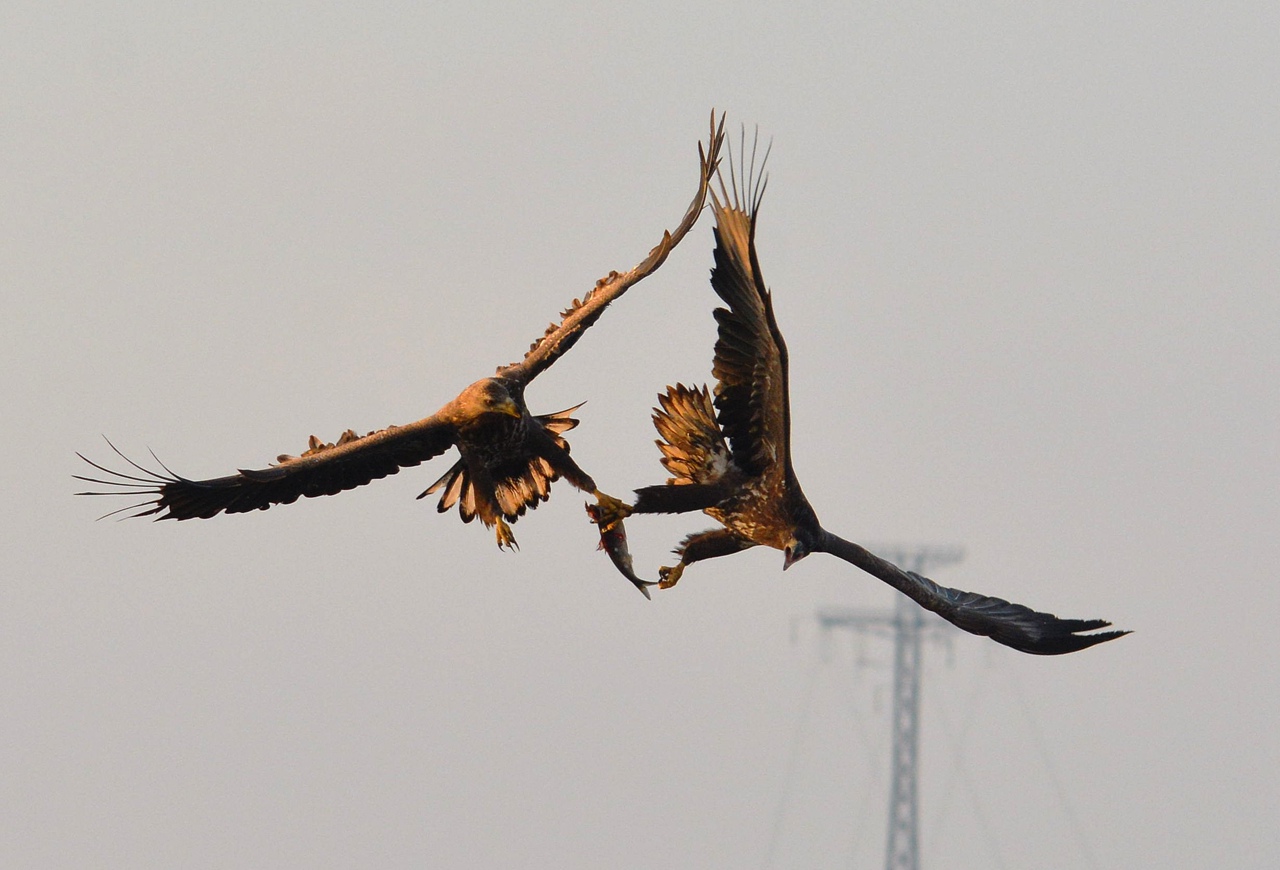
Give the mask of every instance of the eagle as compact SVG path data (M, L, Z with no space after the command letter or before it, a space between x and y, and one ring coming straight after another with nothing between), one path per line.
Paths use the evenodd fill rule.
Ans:
M526 387L570 349L613 301L659 268L693 226L702 211L723 140L724 116L712 112L708 146L699 145L700 170L697 192L674 232L665 232L661 240L638 265L625 273L609 272L581 299L575 299L531 346L521 361L497 368L495 375L472 383L432 415L406 425L395 425L360 436L350 429L330 444L312 436L307 450L298 456L282 455L268 468L239 470L236 474L199 481L174 473L152 454L162 471L146 468L107 443L130 468L120 472L77 454L102 475L74 477L109 489L81 492L76 495L132 496L143 500L108 513L182 520L265 509L301 498L336 494L418 465L456 447L460 458L418 498L441 492L437 508L443 514L455 505L464 523L478 517L485 526L494 529L499 548L518 548L509 524L548 498L551 484L560 477L586 493L598 493L594 480L572 459L564 434L579 422L570 415L580 406L549 414L532 415L525 402Z
M711 286L726 306L713 311L718 329L713 361L714 395L705 387L668 386L653 414L664 465L672 476L665 485L638 488L633 506L600 496L587 512L601 529L601 545L622 573L637 583L621 524L629 514L703 511L720 523L720 527L686 536L675 550L677 565L660 569L660 587L673 587L689 564L765 545L784 552L784 570L814 552L826 552L865 570L958 627L1026 653L1053 655L1077 651L1125 635L1125 630L1080 634L1109 626L1107 621L1064 619L997 598L945 587L915 572L907 571L824 529L803 492L791 462L788 355L761 272L755 245L756 226L767 179L763 171L767 150L757 173L755 146L735 178L730 154L731 194L718 171L719 192L711 190L715 243Z

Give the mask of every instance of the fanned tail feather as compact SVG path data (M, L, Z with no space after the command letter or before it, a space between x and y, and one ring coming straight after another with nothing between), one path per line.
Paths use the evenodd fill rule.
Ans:
M500 478L494 481L494 489L499 511L506 520L514 522L528 510L549 499L551 484L561 476L547 460L541 457L534 457L517 474ZM478 496L465 461L460 458L449 470L419 495L420 499L443 489L436 510L442 514L458 504L461 520L469 523L475 518L478 508ZM561 434L575 428L581 422L570 415L583 405L581 403L570 408L535 418L550 435L556 445L568 452L571 446Z
M672 476L667 482L673 485L685 485L695 483L712 483L720 479L728 469L729 450L715 416L715 410L707 387L690 388L678 383L659 396L660 407L654 409L653 422L662 440L655 441L663 455L661 462Z

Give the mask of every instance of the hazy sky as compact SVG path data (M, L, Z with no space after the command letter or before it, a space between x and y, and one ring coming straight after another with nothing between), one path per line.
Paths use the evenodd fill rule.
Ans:
M774 141L757 245L791 352L795 467L826 526L855 541L963 544L968 558L936 579L1072 617L1106 617L1135 635L1076 655L1045 660L961 634L927 652L922 730L922 852L926 868L1276 867L1280 862L1280 694L1275 637L1280 608L1280 117L1274 4L971 4L963 12L902 3L772 11L716 2L609 9L581 3L486 10L454 3L297 7L7 3L0 10L0 368L7 448L0 463L0 688L1 864L15 867L877 868L885 837L890 645L882 638L821 637L812 614L824 606L891 607L892 591L841 562L818 555L782 575L782 554L761 549L696 567L648 604L608 566L570 486L514 527L523 550L500 554L490 533L413 499L452 459L329 499L193 524L95 521L106 502L72 498L78 451L109 460L102 436L195 478L259 466L320 437L415 420L524 350L558 312L608 270L632 267L680 217L696 183L696 145L713 105ZM704 218L659 273L629 292L527 396L538 413L586 401L572 449L604 489L619 493L663 479L648 411L665 384L708 380L713 339L710 220ZM637 564L651 576L681 534L711 525L698 516L629 523Z

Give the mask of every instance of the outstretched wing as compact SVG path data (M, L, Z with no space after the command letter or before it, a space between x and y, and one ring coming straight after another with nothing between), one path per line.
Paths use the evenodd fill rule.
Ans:
M498 369L498 375L526 384L549 367L573 346L583 333L599 319L606 307L632 286L656 271L693 226L702 211L711 178L719 164L719 153L723 140L724 115L717 126L714 110L711 115L709 144L706 149L699 143L700 177L698 190L675 232L665 232L662 240L639 265L624 273L613 272L598 281L583 299L575 299L571 307L564 311L560 323L550 325L543 336L533 343L522 361Z
M1099 619L1086 620L1064 619L998 598L946 587L914 572L905 571L863 548L825 531L822 549L859 567L907 595L923 607L970 633L983 636L1022 652L1043 655L1056 655L1078 651L1119 637L1131 632L1118 630L1087 634L1080 634L1111 626L1110 622Z
M130 517L158 515L156 519L210 518L220 513L241 513L294 502L299 498L332 495L396 473L402 468L415 466L446 451L455 442L455 426L434 415L412 424L391 427L359 437L349 430L335 444L323 444L313 436L309 450L299 457L281 456L279 463L259 470L241 470L236 474L208 480L191 480L174 473L162 464L160 473L132 461L107 441L113 450L133 468L128 472L115 471L78 454L82 459L104 474L105 478L74 475L77 479L111 488L75 494L123 496L143 499L111 513L131 512Z
M729 441L735 463L749 476L759 476L768 471L790 471L789 433L788 353L775 319L770 294L764 284L754 244L758 210L767 182L762 170L768 154L755 167L756 147L754 141L750 162L743 153L737 176L730 166L731 193L726 187L723 175L718 175L721 193L710 192L716 221L714 263L710 281L714 290L729 307L714 310L718 331L712 372L717 380L715 404L720 424Z

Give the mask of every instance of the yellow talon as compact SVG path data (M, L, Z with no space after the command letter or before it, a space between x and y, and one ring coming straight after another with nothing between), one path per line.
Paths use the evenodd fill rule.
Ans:
M495 524L495 532L498 545L500 549L504 549L519 550L519 545L510 527L503 518L499 517Z
M624 519L632 513L632 507L618 499L602 492L597 491L595 495L597 499L597 505L588 510L593 522L599 526L602 534L610 531Z
M684 568L684 563L682 562L673 567L661 567L659 570L659 589L667 589L673 587L679 580L682 575Z

